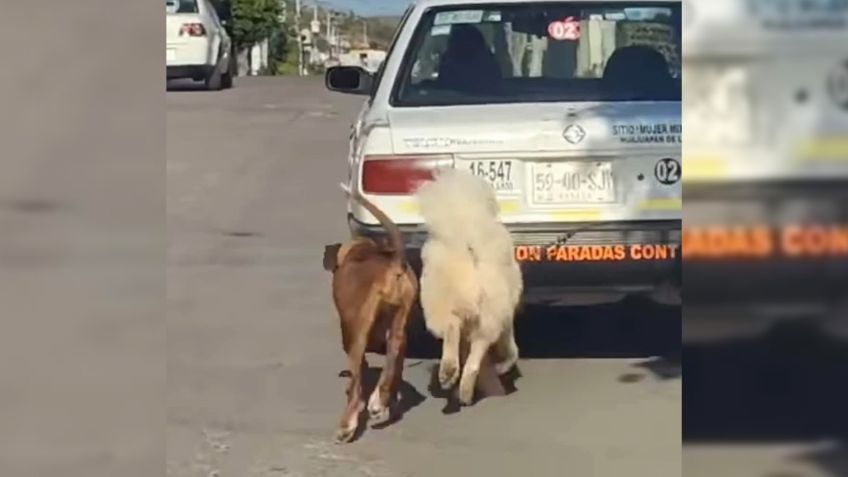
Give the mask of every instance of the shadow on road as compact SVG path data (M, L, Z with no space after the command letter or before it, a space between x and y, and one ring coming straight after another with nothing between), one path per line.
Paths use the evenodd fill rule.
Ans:
M416 388L409 383L402 380L398 386L399 399L392 404L390 418L384 422L374 423L370 426L374 429L383 429L401 420L406 412L416 407L426 400L425 396L418 392ZM372 367L369 363L363 371L362 378L362 396L368 399L378 383L382 368L378 367ZM366 408L361 413L359 420L360 424L354 436L353 441L358 440L364 433L368 425L370 417ZM351 378L349 371L341 371L338 376L347 379Z
M823 470L826 474L836 477L844 476L848 475L848 445L845 439L821 449L810 450L794 457L796 461L813 463Z
M657 305L647 300L633 297L614 304L574 307L530 307L516 322L516 334L524 359L572 358L638 358L678 354L680 349L681 321L680 308Z
M668 357L673 363L680 353L681 322L680 307L661 306L644 299L634 297L609 305L565 307L528 306L516 319L516 337L523 359L604 358L645 358L661 356ZM440 344L428 334L419 315L412 323L410 331L411 340L408 357L415 359L436 359L440 352Z
M790 457L791 461L813 464L821 469L825 475L848 476L848 342L839 340L820 331L810 321L785 322L772 327L765 335L695 344L684 343L682 364L685 372L682 404L684 444L719 444L723 446L734 446L742 444L775 444L816 443L813 449L801 451Z
M614 304L572 307L527 306L516 319L516 339L520 348L521 360L544 359L610 358L647 358L634 365L633 370L618 378L623 384L641 381L649 373L661 379L672 379L681 377L680 355L681 325L680 307L662 306L645 299L631 297ZM433 360L439 358L441 344L428 333L419 307L410 326L408 358L412 360ZM453 393L442 390L438 382L438 364L429 364L431 380L428 390L433 398L445 400L444 414L459 412L460 407ZM519 365L500 379L508 394L516 390L516 382L521 376ZM410 368L424 363L419 361L406 365Z
M683 435L685 441L757 442L792 441L848 437L848 342L838 340L818 330L812 323L800 321L776 325L765 335L751 338L723 340L704 344L686 344L683 351Z
M439 367L438 363L430 364L430 380L428 386L428 391L433 398L443 400L445 404L441 412L447 415L456 413L460 411L462 406L457 396L455 387L449 390L443 389L439 382ZM517 391L516 382L521 376L520 365L514 367L508 372L498 378L504 389L506 396ZM478 387L475 392L474 403L491 396L482 395L486 391L482 391L478 383Z
M204 82L200 81L197 82L190 80L171 80L166 82L166 92L207 92Z

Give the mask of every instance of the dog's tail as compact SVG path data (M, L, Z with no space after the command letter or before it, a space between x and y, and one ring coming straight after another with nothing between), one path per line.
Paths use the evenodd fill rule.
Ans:
M386 231L393 251L392 261L399 265L405 263L405 251L402 234L397 226L382 210L369 200L357 192L351 190L349 186L340 182L340 186L345 193L359 203L375 217Z
M456 244L465 243L471 253L473 260L482 259L491 259L494 247L507 255L512 253L511 245L493 241L497 238L492 235L492 224L499 222L499 208L495 192L487 181L463 169L446 169L439 172L433 181L425 182L415 193L421 214L430 235L445 238Z

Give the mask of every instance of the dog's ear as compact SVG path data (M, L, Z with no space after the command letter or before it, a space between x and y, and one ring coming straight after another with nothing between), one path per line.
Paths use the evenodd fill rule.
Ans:
M323 266L326 271L333 271L337 268L338 264L338 253L341 247L340 242L335 244L327 245L325 247L323 259Z

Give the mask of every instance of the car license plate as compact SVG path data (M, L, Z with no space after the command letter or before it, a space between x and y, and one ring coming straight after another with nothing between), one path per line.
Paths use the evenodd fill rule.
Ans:
M166 60L168 61L172 61L176 59L176 51L173 49L166 49Z
M514 169L514 161L510 160L476 160L467 162L467 166L472 173L485 179L492 185L496 192L514 192L518 191L517 181L515 179L516 173Z
M615 201L615 186L612 173L612 163L607 161L594 161L590 162L573 162L535 163L531 165L532 177L531 203L538 205L559 205L595 203L609 203Z

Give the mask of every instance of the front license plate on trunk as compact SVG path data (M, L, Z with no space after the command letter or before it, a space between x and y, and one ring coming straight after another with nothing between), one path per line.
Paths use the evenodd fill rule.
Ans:
M467 168L473 173L487 180L497 192L516 192L518 189L515 178L515 173L512 160L475 160L473 161L467 161Z
M536 205L555 205L611 203L615 201L615 191L611 163L603 161L573 162L535 163L531 165L532 176L532 183L531 202Z

